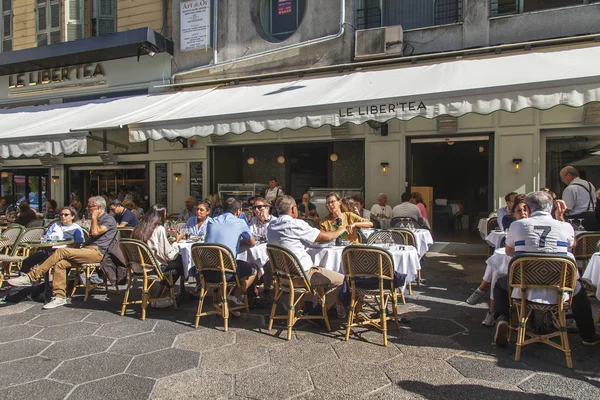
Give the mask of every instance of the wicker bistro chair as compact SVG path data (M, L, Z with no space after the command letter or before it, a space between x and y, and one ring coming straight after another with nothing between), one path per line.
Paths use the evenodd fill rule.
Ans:
M497 217L492 217L488 219L487 224L487 234L488 234L494 230L495 228L499 227L498 220L497 222ZM494 251L494 247L488 245L488 257L492 255Z
M38 218L33 220L32 220L28 223L26 227L28 228L43 227L44 227L45 221L43 218Z
M382 331L384 346L387 346L387 321L393 319L399 329L397 291L394 285L394 265L391 255L385 249L356 245L350 245L343 250L342 259L344 273L349 281L352 298L349 309L345 340L348 342L352 326L360 326L371 325ZM374 296L378 304L377 318L372 318L362 311L363 306L368 306L364 301L364 296ZM376 281L376 285L366 287L362 281L365 277ZM387 305L390 299L392 303L393 317L387 317Z
M573 253L577 261L582 261L582 273L584 272L588 262L592 255L598 250L598 246L600 246L600 232L584 232L576 235L576 244L573 249Z
M309 281L301 265L297 258L293 253L283 246L269 243L267 246L267 250L273 271L275 282L275 295L269 321L268 329L271 330L275 319L283 319L287 320L287 341L291 340L292 328L298 320L311 319L322 319L324 322L328 331L332 330L328 319L326 303L326 293L327 285L312 285ZM317 297L322 308L322 315L304 315L295 307L303 300L306 295L313 295ZM286 315L276 315L277 302L285 292L289 295Z
M425 229L418 221L413 218L409 217L395 217L391 219L390 223L390 227L394 229L397 228L403 228L409 226L410 228L411 224L415 229Z
M400 233L404 236L405 244L417 248L416 238L415 238L414 234L411 230L407 229L399 228L395 228L394 230ZM417 277L416 286L419 287L422 279L421 269L418 269L417 273ZM410 282L408 285L409 289L409 292L412 296L412 285Z
M9 279L12 262L7 260L11 257L16 256L19 249L16 244L23 233L25 229L20 225L12 225L2 232L2 237L3 239L2 244L0 258L0 288L6 276Z
M367 240L367 244L387 243L391 242L402 245L406 244L405 240L403 235L394 230L378 230L369 236Z
M165 297L157 298L155 300L171 299L175 310L177 307L172 275L168 274L163 274L159 264L150 250L147 244L141 241L133 239L122 239L120 242L120 247L127 263L128 271L128 282L122 305L121 316L125 314L126 309L128 305L137 304L141 304L142 309L141 314L141 319L145 320L147 307L150 299L150 291L155 283L166 280L170 287L169 295ZM130 292L134 284L139 278L142 278L142 295L141 300L129 301Z
M42 227L34 227L36 228L23 229L17 240L13 244L11 254L0 255L0 263L5 271L7 276L10 276L10 274L12 267L16 267L19 269L23 260L29 256L30 248L20 246L20 243L39 240L43 236L46 231L46 229Z
M120 239L130 238L134 228L130 227L119 227L118 230L120 237Z
M570 294L568 305L570 307L577 280L577 270L575 262L569 257L551 254L527 253L513 257L509 266L509 294L514 289L521 289L521 299L510 298L511 307L515 307L519 321L517 333L515 360L519 362L522 347L532 343L544 343L564 352L568 368L572 368L572 362L566 326L564 294ZM537 334L527 330L527 324L530 314L535 310L549 313L554 321L559 326L559 331L548 334ZM527 301L527 289L552 289L556 294L556 304L545 304ZM559 343L549 340L555 337L560 337Z
M191 251L193 262L200 274L201 281L202 285L200 291L198 305L195 322L196 329L202 316L217 314L221 315L224 321L224 331L228 331L228 321L230 311L244 309L249 316L249 308L246 290L243 290L237 274L237 267L235 259L229 248L221 244L215 243L197 243L192 246ZM242 290L243 294L244 305L229 307L227 297L232 293L235 288ZM209 289L213 289L213 310L202 312L204 300ZM208 272L212 271L220 274L220 280L216 281L210 281L206 279L203 272Z

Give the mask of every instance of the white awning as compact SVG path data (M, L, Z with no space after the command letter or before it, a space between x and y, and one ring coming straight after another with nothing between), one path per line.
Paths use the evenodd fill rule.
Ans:
M216 135L286 129L296 130L305 127L317 128L324 125L338 126L347 123L361 124L369 120L384 122L391 119L409 120L415 117L435 118L441 115L461 116L470 113L487 114L500 110L515 112L528 108L549 109L558 105L580 107L589 102L600 101L600 46L568 50L537 52L472 60L459 60L421 66L406 66L388 69L353 72L335 76L316 78L307 78L277 83L249 85L178 93L171 100L169 106L147 111L137 122L128 124L131 142L139 142L151 139Z

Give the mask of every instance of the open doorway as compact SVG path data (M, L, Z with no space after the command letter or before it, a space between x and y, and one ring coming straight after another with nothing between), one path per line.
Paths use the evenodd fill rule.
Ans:
M409 190L420 192L424 198L433 231L436 235L436 240L449 241L477 242L481 240L474 227L478 218L488 213L493 207L493 134L472 136L461 136L446 138L408 138L407 149L407 164Z

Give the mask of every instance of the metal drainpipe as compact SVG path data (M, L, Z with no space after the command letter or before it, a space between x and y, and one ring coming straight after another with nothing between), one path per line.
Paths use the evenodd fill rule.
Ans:
M217 64L218 60L218 51L217 53L218 45L217 47L218 41L218 0L214 0L213 3L213 63Z
M311 39L307 41L273 49L221 62L217 62L199 67L193 68L189 70L178 72L172 75L171 82L174 83L176 78L193 73L222 66L234 64L241 61L244 61L289 50L303 47L336 39L342 36L345 32L345 0L340 0L340 28L338 32L334 34L315 39ZM214 59L216 62L216 34L214 34L215 42L213 51L214 53Z
M168 4L168 0L162 0L162 33L161 31L162 36L166 37L167 35L167 21L168 9L167 11Z

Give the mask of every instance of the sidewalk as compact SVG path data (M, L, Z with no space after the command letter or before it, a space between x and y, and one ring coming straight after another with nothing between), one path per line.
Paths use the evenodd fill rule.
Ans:
M481 280L485 257L476 255L454 256L441 253L429 253L423 264L423 276L428 283L414 290L401 310L411 323L402 325L399 333L391 323L388 347L381 347L382 337L378 330L356 329L348 342L344 342L340 321L332 319L332 333L321 330L309 323L297 324L292 340L287 343L284 330L267 331L268 310L253 310L251 317L231 318L229 333L222 332L222 319L204 317L198 330L192 328L197 303L187 302L178 309L148 309L146 322L139 319L139 308L130 309L124 318L119 316L121 296L97 292L84 304L81 296L76 296L71 305L48 311L41 310L41 304L28 302L0 307L0 394L7 399L179 399L187 398L254 399L340 399L356 398L379 399L565 399L600 399L600 347L583 347L578 335L569 335L575 369L567 370L563 353L545 346L526 346L519 362L513 361L514 344L502 349L491 346L494 329L480 326L488 305L469 306L464 302ZM598 311L598 300L592 300L594 311Z

